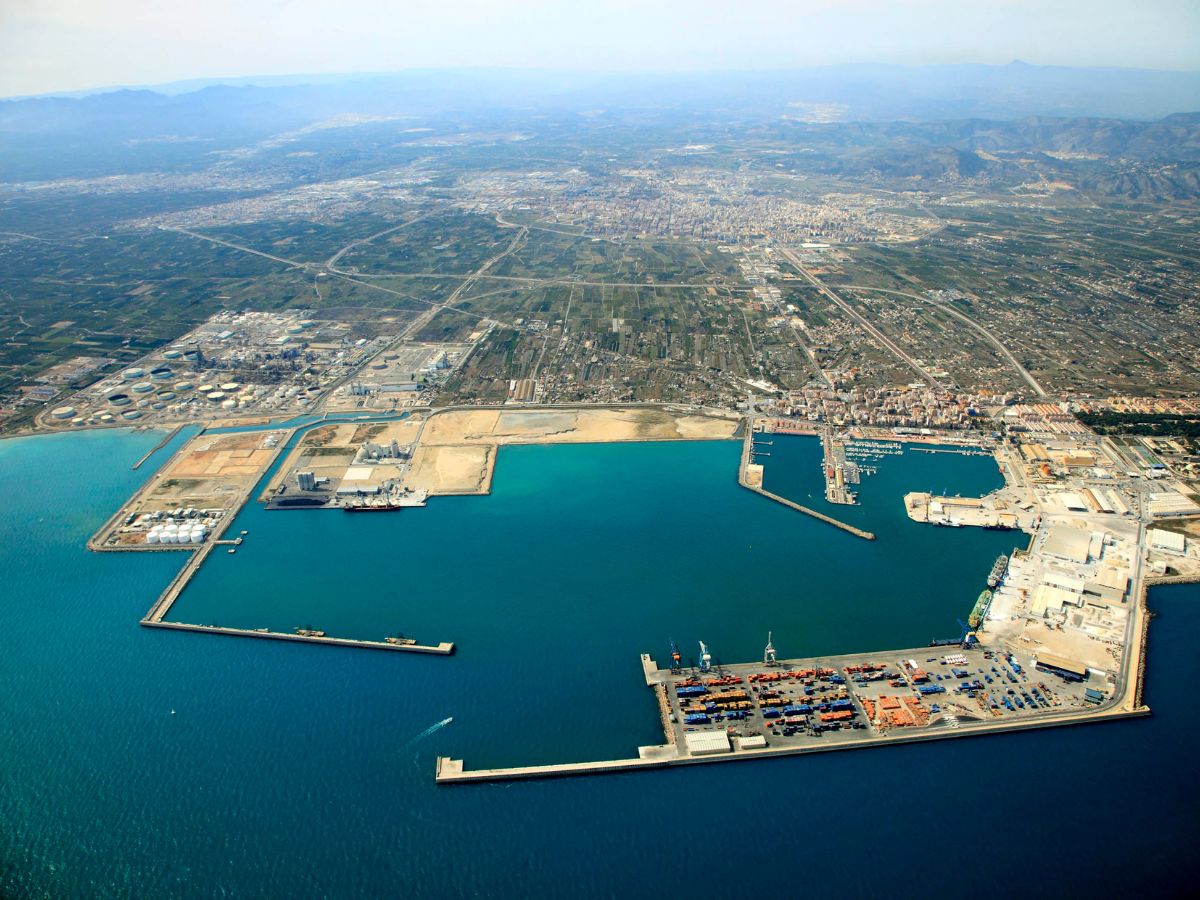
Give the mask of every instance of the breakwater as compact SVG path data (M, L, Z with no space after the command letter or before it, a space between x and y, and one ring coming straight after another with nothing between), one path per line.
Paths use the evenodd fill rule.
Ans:
M451 655L454 651L454 642L440 642L435 645L426 645L389 640L376 641L328 636L321 633L292 633L273 631L266 629L252 629L165 621L166 616L188 583L216 546L240 544L241 538L231 541L214 541L198 548L139 622L142 626L200 633L324 644L328 645L442 655Z
M1144 655L1126 654L1117 691L1096 706L1084 701L1086 684L1056 682L1053 689L1029 680L1036 672L1035 658L1025 655L1017 667L1014 653L1004 655L1020 678L1010 675L1008 680L1029 703L1018 707L987 698L992 691L1004 698L1004 688L985 687L981 680L966 694L950 690L924 673L910 683L911 672L896 676L886 686L883 679L857 681L861 672L882 672L888 665L877 660L926 658L928 647L785 661L777 665L739 664L721 667L719 680L690 669L659 670L647 653L642 655L643 677L658 699L665 740L663 744L637 747L637 756L624 759L468 770L462 760L442 756L436 762L435 781L439 784L541 778L800 755L1137 718L1151 714L1140 698ZM704 684L728 693L712 695L711 699L752 708L748 734L732 717L729 725L711 724L707 712L692 721L693 699L684 699L683 690L709 693ZM809 735L810 724L779 730L781 711L791 722L813 715L814 694L836 696L841 712L820 713L820 722L841 717L854 726ZM938 665L963 667L959 679L999 661L990 649L963 647ZM1132 672L1136 672L1133 704L1127 703ZM703 739L693 749L693 738Z
M132 470L137 470L151 457L170 442L183 428L183 423L175 426L164 436L161 441L149 450L132 465Z
M874 534L802 505L766 490L761 484L761 471L757 480L750 478L754 431L752 427L747 427L744 439L738 478L739 485L759 495L838 528L857 537L867 540L875 540Z
M1144 705L1144 695L1149 626L1154 614L1149 608L1148 595L1151 588L1162 585L1200 584L1200 575L1175 575L1173 576L1149 576L1143 579L1141 587L1137 595L1138 599L1134 613L1140 616L1136 648L1136 670L1133 706L1141 709Z
M454 642L442 642L436 645L407 644L334 637L318 634L306 634L279 632L262 629L246 629L221 626L158 621L148 621L144 618L140 624L149 627L162 628L200 633L242 637L249 637L357 648L440 655L451 655L455 648Z
M830 739L817 746L800 748L775 747L711 756L648 756L618 760L473 770L466 769L463 760L439 756L435 769L435 782L441 785L480 782L522 780L621 772L677 766L766 759L880 747L1017 732L1143 717L1151 715L1149 708L1130 711L1116 710L1070 714L1036 721L971 725L925 733L891 733L870 741ZM649 752L658 748L638 748Z

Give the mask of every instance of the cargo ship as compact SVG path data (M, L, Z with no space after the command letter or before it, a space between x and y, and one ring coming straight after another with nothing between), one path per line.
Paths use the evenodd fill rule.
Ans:
M987 608L993 596L992 590L984 589L980 594L968 618L968 623L971 629L976 629L982 622Z
M1009 560L1007 556L1002 554L997 558L987 579L987 584L989 588L994 589L1000 582L1007 568Z
M347 512L362 512L371 511L375 512L382 511L393 511L401 509L403 505L390 503L383 504L368 504L346 505L341 508Z

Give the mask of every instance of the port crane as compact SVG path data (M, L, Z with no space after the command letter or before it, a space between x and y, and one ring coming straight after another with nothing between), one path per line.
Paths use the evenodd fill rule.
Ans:
M699 641L700 653L700 671L706 673L711 670L711 655L706 644L702 641Z
M678 674L681 670L681 654L673 638L670 639L671 655L671 673Z
M959 645L965 648L974 645L977 641L976 632L959 618L956 621L960 628L960 636L956 639L935 639L929 643L931 647Z
M776 653L772 640L772 632L768 632L768 640L764 652L764 666L773 666L778 665Z

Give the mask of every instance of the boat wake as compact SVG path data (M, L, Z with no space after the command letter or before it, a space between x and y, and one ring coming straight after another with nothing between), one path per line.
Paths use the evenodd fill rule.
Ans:
M449 724L453 722L453 717L448 717L436 723L417 734L409 743L410 746L425 738Z

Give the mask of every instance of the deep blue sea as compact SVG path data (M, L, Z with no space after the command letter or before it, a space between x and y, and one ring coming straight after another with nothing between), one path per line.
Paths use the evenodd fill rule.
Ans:
M182 554L89 554L83 542L186 436L135 472L129 468L161 435L110 431L0 441L0 617L0 895L25 897L720 896L763 890L797 896L933 897L959 891L973 897L1174 895L1191 882L1197 819L1191 757L1199 731L1188 691L1200 611L1200 588L1155 590L1147 698L1157 714L1146 720L792 759L552 781L436 788L432 778L436 755L463 757L470 768L631 755L638 744L660 740L653 697L641 681L638 652L665 660L671 636L690 654L701 638L726 662L757 658L769 629L786 656L908 646L955 634L995 556L1023 537L969 529L935 529L908 522L899 499L908 489L979 493L1000 484L991 459L910 453L881 461L853 509L823 504L816 440L776 436L767 465L767 488L874 530L880 540L866 543L736 487L736 442L507 447L501 451L490 497L436 498L425 509L375 516L248 507L234 527L251 532L237 555L213 554L170 618L282 630L309 623L332 633L375 638L398 631L459 644L455 657L439 658L141 629L136 622L182 563Z

